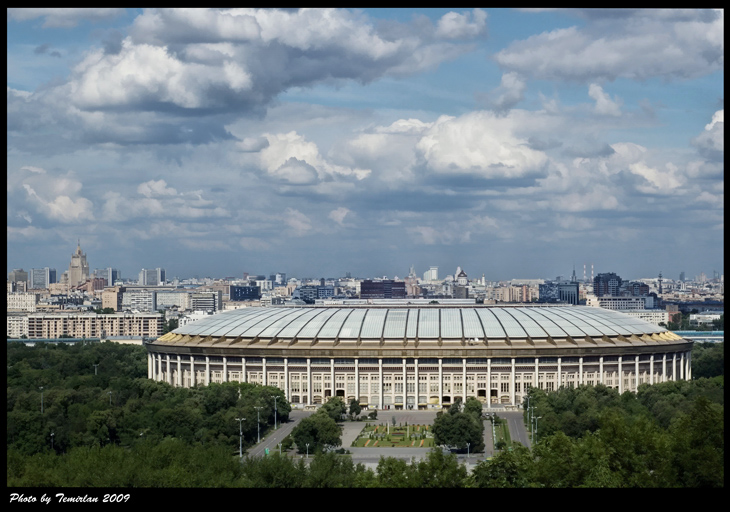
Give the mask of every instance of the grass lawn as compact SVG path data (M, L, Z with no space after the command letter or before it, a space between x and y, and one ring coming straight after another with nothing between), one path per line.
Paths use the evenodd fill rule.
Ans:
M352 445L354 447L375 447L379 448L390 447L415 447L430 448L434 446L433 436L430 432L430 425L390 426L385 424L377 425L372 425L368 424L361 432L356 440Z

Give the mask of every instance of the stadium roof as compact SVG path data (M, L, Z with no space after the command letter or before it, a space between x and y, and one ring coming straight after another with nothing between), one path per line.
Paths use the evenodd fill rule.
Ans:
M619 312L593 307L465 307L401 307L378 308L330 307L287 307L247 308L228 311L193 322L174 330L172 334L217 338L298 339L376 340L399 339L440 339L444 340L554 338L599 338L664 333L671 338L677 338L663 328Z

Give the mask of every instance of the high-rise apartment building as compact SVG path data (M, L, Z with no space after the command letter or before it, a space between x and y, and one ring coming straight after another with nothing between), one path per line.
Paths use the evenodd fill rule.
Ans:
M425 272L423 278L424 281L438 281L438 267L436 266L431 266L428 271Z
M56 277L56 269L46 267L39 269L30 269L28 281L30 289L48 289L50 284L57 282Z
M8 275L8 281L11 283L17 283L22 282L27 283L28 279L28 273L21 268L19 269L13 269Z
M611 296L619 296L622 281L620 277L614 273L602 273L594 277L594 293L596 297Z
M110 287L115 285L117 281L121 279L121 274L119 270L112 268L105 268L103 269L95 269L94 273L96 277L104 279L107 287Z
M143 268L139 274L138 284L144 286L156 286L164 284L166 279L165 269L161 268L151 269L145 269Z
M76 250L72 256L68 272L68 285L73 287L86 282L89 277L89 265L87 261L86 254L81 251L79 240Z

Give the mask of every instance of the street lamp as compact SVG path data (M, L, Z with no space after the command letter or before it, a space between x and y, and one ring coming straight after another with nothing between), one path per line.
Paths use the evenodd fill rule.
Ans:
M469 458L470 454L470 444L469 442L465 443L467 444L467 458Z
M51 447L53 451L54 445L54 437L55 433L53 432L51 432Z
M261 406L255 406L257 407L253 407L257 410L257 444L260 443L260 412Z
M306 445L306 450L307 456L306 456L308 460L308 451L309 443L305 443Z
M98 375L97 369L98 369L99 364L93 364L93 365L95 369L95 375Z
M543 417L535 417L534 420L534 429L533 440L536 445L537 441L537 430L538 432L537 425L537 421Z
M242 421L246 420L244 418L235 418L235 420L239 421L239 458L243 459L242 458Z
M41 412L43 415L44 410L43 401L43 386L41 386L39 387L41 394Z
M275 431L277 428L277 402L278 396L274 396L275 406Z

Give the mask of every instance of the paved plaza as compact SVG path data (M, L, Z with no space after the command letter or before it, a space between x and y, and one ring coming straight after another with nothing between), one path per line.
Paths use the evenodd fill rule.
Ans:
M392 457L409 461L417 461L425 458L431 449L411 447L395 448L357 448L351 446L367 423L374 424L391 424L394 418L397 425L433 424L438 411L392 410L378 410L377 419L364 421L345 421L341 424L343 428L342 439L342 447L350 451L354 463L361 463L370 468L375 469L381 457ZM311 414L311 411L293 410L290 414L290 422L281 425L258 444L247 451L249 456L263 456L267 448L272 452L278 449L278 445L291 431L301 419ZM529 447L530 445L522 419L522 411L509 411L502 409L490 411L507 420L512 440ZM491 422L484 420L484 432L485 452L475 454L457 454L458 460L470 467L494 455Z

